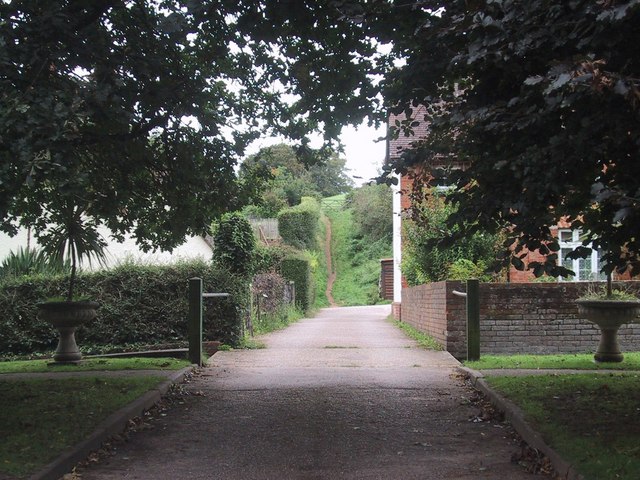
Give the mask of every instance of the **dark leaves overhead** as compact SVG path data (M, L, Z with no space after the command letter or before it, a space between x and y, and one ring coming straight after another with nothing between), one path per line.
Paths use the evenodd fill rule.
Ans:
M396 163L402 169L410 165L427 165L443 151L472 166L457 178L457 189L451 200L459 206L450 223L493 231L507 227L510 234L506 246L517 240L519 247L551 252L558 251L549 230L562 219L585 233L584 242L606 251L607 270L637 268L640 249L640 161L640 0L605 2L581 0L566 2L538 0L526 1L475 1L429 2L433 11L442 8L436 17L424 10L412 11L413 19L404 23L414 28L417 14L424 27L397 39L396 48L408 53L408 63L388 77L386 84L387 100L398 113L418 103L440 102L447 107L417 120L431 122L430 136L420 144L422 155L406 155ZM534 265L538 273L558 274L557 258L551 255L545 265ZM518 257L513 262L517 268L527 267ZM576 253L585 256L586 249Z
M234 169L247 143L266 132L280 133L302 142L311 130L322 129L328 142L336 138L343 123L358 123L368 114L378 120L383 118L370 77L372 47L363 27L349 20L330 2L221 0L208 2L161 0L51 1L25 0L0 3L0 213L2 231L14 232L19 221L41 232L61 204L83 204L88 217L107 224L117 238L132 228L142 248L171 248L189 233L202 233L213 217L242 203L244 193L237 185Z

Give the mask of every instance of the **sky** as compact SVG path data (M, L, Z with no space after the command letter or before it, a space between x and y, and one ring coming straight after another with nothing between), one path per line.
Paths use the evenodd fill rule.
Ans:
M384 126L378 129L363 124L357 129L353 127L344 127L341 137L341 140L344 145L345 150L343 154L347 161L346 166L350 171L347 173L353 178L356 185L359 186L378 175L384 161L386 152L386 145L385 141L380 141L376 142L377 138L383 137L386 133Z
M382 141L375 141L386 134L385 125L379 128L369 127L365 122L358 127L349 126L344 128L340 137L344 147L344 151L341 155L346 161L347 174L353 179L356 186L360 186L378 175L384 161L386 152L386 143ZM253 142L247 150L246 154L250 155L255 153L261 148L280 143L288 143L281 138L265 138ZM315 138L311 136L311 147L318 149L321 145L320 137Z

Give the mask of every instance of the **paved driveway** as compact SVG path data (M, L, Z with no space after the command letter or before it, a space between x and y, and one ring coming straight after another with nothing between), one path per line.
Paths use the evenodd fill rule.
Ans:
M467 402L471 394L454 374L457 363L448 353L423 350L385 319L391 313L388 306L324 309L316 318L304 320L284 330L264 337L267 349L219 352L211 359L210 366L187 387L205 395L192 397L155 423L155 428L135 434L131 442L121 447L116 456L82 473L82 479L490 479L533 479L510 460L511 454L519 449L502 424L470 421L479 411Z

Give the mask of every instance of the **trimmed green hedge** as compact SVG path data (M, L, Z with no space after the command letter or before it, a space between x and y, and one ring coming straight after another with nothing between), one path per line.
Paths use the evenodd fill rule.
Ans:
M204 339L218 340L231 345L238 344L242 331L242 320L246 310L248 298L248 283L203 261L195 261L166 266L148 266L125 264L112 270L83 274L78 277L78 293L99 302L98 318L77 330L76 337L81 347L168 343L187 340L187 317L188 309L187 294L189 278L202 277L206 292L228 292L233 295L228 299L209 299L204 301ZM36 276L10 280L0 284L0 356L38 353L54 350L57 342L57 333L51 326L37 318L37 303L49 298L62 295L66 287L66 276Z
M320 206L317 200L311 197L303 197L301 203L297 206L282 210L278 215L278 223L279 233L285 243L301 249L315 249L317 240L318 224L320 217Z
M307 312L310 307L314 303L315 291L310 262L309 260L300 256L284 258L281 264L281 273L284 278L295 283L296 300L296 304L303 312Z

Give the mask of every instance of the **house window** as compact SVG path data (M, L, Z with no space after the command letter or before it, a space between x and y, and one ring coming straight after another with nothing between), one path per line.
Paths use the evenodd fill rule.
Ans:
M601 252L597 250L592 250L591 255L585 258L575 259L566 258L567 254L574 250L575 248L583 245L582 240L582 232L579 230L559 230L558 235L560 248L559 263L566 268L573 271L576 275L568 277L560 277L559 281L601 281L606 279L606 276L600 271L601 267L600 260Z

